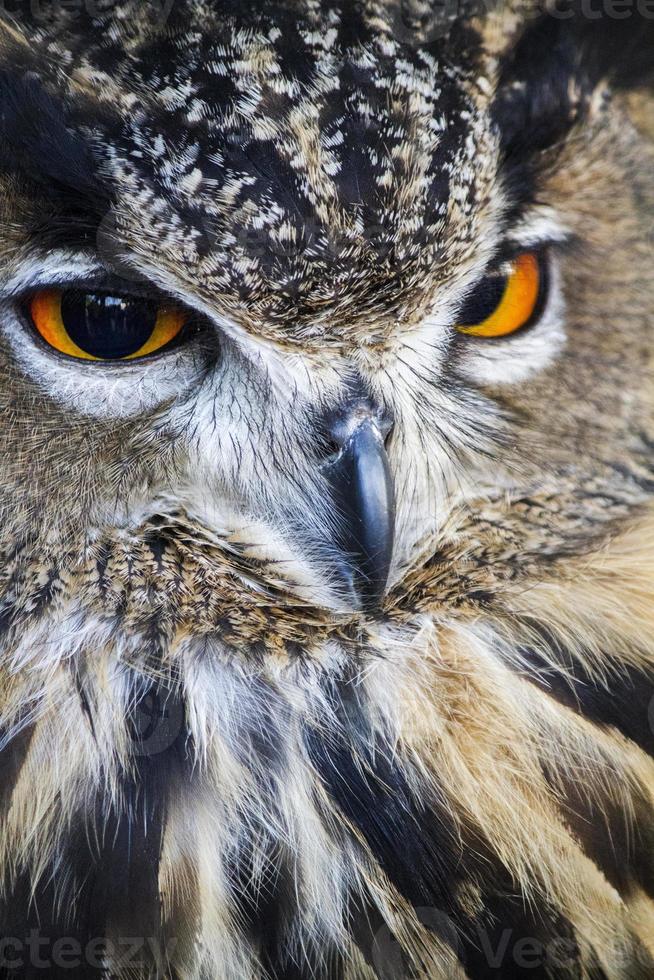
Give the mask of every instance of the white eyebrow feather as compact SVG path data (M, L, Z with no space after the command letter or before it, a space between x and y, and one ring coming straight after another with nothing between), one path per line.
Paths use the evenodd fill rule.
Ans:
M18 255L4 268L0 287L0 296L11 297L41 286L58 285L93 277L107 271L97 257L91 253L65 249L55 249L38 254L34 249L26 256Z

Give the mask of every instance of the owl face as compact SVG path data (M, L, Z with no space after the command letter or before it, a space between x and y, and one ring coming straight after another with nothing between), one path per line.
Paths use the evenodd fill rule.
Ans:
M29 531L30 547L68 553L71 563L107 540L141 541L155 528L179 528L197 544L194 561L233 577L248 596L274 593L280 616L299 606L368 619L422 608L428 568L430 608L447 609L501 589L503 579L587 547L645 497L652 396L646 342L653 306L646 286L652 190L644 148L619 95L610 98L592 60L576 57L590 42L577 36L547 104L535 104L551 68L543 58L537 74L529 51L554 24L494 12L424 44L398 39L384 11L256 5L244 12L228 5L178 4L163 32L113 11L103 32L80 16L7 28L3 41L9 72L1 266L4 525L11 540Z
M653 21L589 16L587 3L465 3L446 31L400 26L395 0L176 0L155 23L161 4L39 5L39 16L0 17L0 862L3 953L39 954L104 945L96 970L118 977L361 979L397 976L428 980L516 975L653 977L651 819L654 794L652 611L653 374L651 265L654 218ZM149 936L138 965L121 943ZM416 17L443 4L409 3Z

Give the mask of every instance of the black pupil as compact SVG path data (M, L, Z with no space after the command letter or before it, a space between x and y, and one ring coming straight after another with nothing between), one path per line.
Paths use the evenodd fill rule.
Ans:
M116 296L72 290L62 293L61 312L63 323L72 341L86 353L101 359L121 359L137 352L147 341L153 332L157 317L158 304L146 299Z
M458 318L459 323L463 326L472 326L480 324L491 316L499 306L507 286L507 276L497 275L492 275L484 278L464 302L464 306Z

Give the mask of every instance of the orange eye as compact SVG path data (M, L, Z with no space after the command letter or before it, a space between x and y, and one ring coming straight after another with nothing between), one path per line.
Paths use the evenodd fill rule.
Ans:
M513 261L507 274L503 276L487 276L467 300L462 315L462 324L457 326L459 332L479 337L494 338L506 336L522 328L531 320L541 303L544 286L544 277L541 262L535 253L525 251Z
M178 336L188 319L188 313L182 309L163 305L157 301L137 297L119 296L73 289L65 290L46 288L34 294L28 304L28 311L34 326L42 338L57 351L74 358L89 360L125 360L143 357L162 349Z

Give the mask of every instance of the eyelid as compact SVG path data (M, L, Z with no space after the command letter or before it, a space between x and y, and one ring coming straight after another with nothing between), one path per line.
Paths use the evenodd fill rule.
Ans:
M126 278L115 273L99 262L96 255L57 249L45 255L30 255L18 260L15 270L0 286L0 299L21 303L30 294L40 289L57 288L62 290L73 289L116 293L137 298L144 298L185 305L195 310L192 298L186 295L182 297L158 285L147 276L134 272L134 277Z
M23 300L36 293L48 289L55 289L61 292L75 291L82 292L90 292L112 296L120 296L130 299L142 299L160 303L164 305L186 305L160 289L154 285L147 283L128 282L105 272L95 277L71 278L55 282L48 281L38 282L26 289L22 290L20 294L15 294L17 298Z
M84 256L57 250L40 261L36 258L17 263L17 267L0 285L0 299L12 302L21 302L24 297L38 289L53 288L72 288L75 283L96 283L101 275L106 275L106 270L90 257L85 263Z
M527 239L521 242L504 240L478 280L491 276L501 276L504 266L509 267L521 255L527 253L533 253L545 260L551 251L563 247L569 243L569 239L561 239L533 240Z
M542 248L557 247L564 247L576 238L576 233L565 222L562 215L549 205L534 203L518 216L512 219L504 234L503 243L508 249L515 248L519 250L538 250Z

